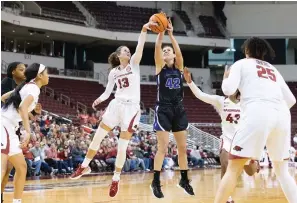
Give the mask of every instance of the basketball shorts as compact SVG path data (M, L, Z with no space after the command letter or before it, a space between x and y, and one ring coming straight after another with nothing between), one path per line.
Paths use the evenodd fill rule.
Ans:
M236 132L233 140L231 144L230 159L243 158L249 158L257 160L260 160L263 150L266 145L270 157L272 161L281 161L289 158L289 154L291 134L291 118L290 111L286 108L282 108L278 107L274 108L273 105L260 105L255 103L248 106L248 108L244 109L241 121Z
M121 131L125 131L134 132L138 127L141 114L140 105L139 103L128 101L124 101L117 99L113 99L109 104L102 118L102 122L106 125L111 128L113 128L120 125Z
M183 131L188 129L188 121L187 117L186 112L183 105L182 104L174 106L156 105L155 109L154 130L155 131L166 131L171 132L169 131L176 132Z
M14 125L9 121L7 121L7 119L2 117L1 130L1 153L5 154L9 156L12 156L17 154L22 153L22 151L19 145L20 145L20 143L18 135L16 135L16 126Z

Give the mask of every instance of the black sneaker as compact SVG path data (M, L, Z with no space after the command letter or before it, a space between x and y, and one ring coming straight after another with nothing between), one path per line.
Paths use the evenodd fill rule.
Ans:
M164 198L164 196L161 190L161 187L160 182L153 181L151 185L150 184L151 191L152 189L153 195L157 198Z
M182 180L182 178L177 186L184 189L185 192L189 195L193 196L195 195L192 187L190 184L190 180Z

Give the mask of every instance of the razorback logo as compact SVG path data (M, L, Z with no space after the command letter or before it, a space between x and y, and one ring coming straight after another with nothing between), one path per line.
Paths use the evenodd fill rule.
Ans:
M241 151L243 148L239 146L236 146L232 149L236 151Z

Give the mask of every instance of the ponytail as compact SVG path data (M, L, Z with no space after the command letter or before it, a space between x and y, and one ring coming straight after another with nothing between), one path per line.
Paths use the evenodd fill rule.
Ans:
M108 59L108 63L110 64L110 69L112 69L120 65L120 62L117 52L113 52L112 55L111 53Z
M38 74L43 72L45 70L45 66L41 64L37 63L34 63L28 67L25 71L25 74L26 80L16 87L12 94L9 97L5 102L3 106L3 109L6 109L12 104L15 109L18 109L20 104L22 101L20 94L20 90L28 83L32 80L36 78Z

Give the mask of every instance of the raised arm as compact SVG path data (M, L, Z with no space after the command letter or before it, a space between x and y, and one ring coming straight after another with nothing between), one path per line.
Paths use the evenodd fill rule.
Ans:
M93 109L97 109L95 107L101 103L102 102L109 98L109 97L113 90L115 83L115 81L113 77L113 70L111 70L108 77L108 82L104 92L100 97L96 99L92 105Z
M189 70L185 66L184 73L184 77L191 90L196 97L202 101L209 104L213 105L217 109L221 109L222 106L221 105L222 102L220 101L224 100L223 97L216 95L210 95L203 92L198 88L192 80L191 78L191 74Z
M184 67L184 63L182 53L178 43L173 35L173 27L170 19L169 18L168 30L168 34L170 38L173 48L175 52L176 58L176 64L177 68L181 71L183 71Z
M222 90L225 95L229 96L234 94L237 90L239 86L241 77L241 64L238 62L237 62L231 66L229 70L225 70L224 77L222 84Z
M138 39L138 42L135 53L133 55L131 58L131 64L135 64L139 65L140 62L142 57L144 46L146 40L147 30L150 30L149 26L154 24L156 23L150 22L149 22L145 24L142 29L140 35Z
M165 63L163 59L162 47L162 43L164 36L164 32L160 32L157 37L155 45L155 51L154 55L156 70L156 75L158 75L161 71Z

